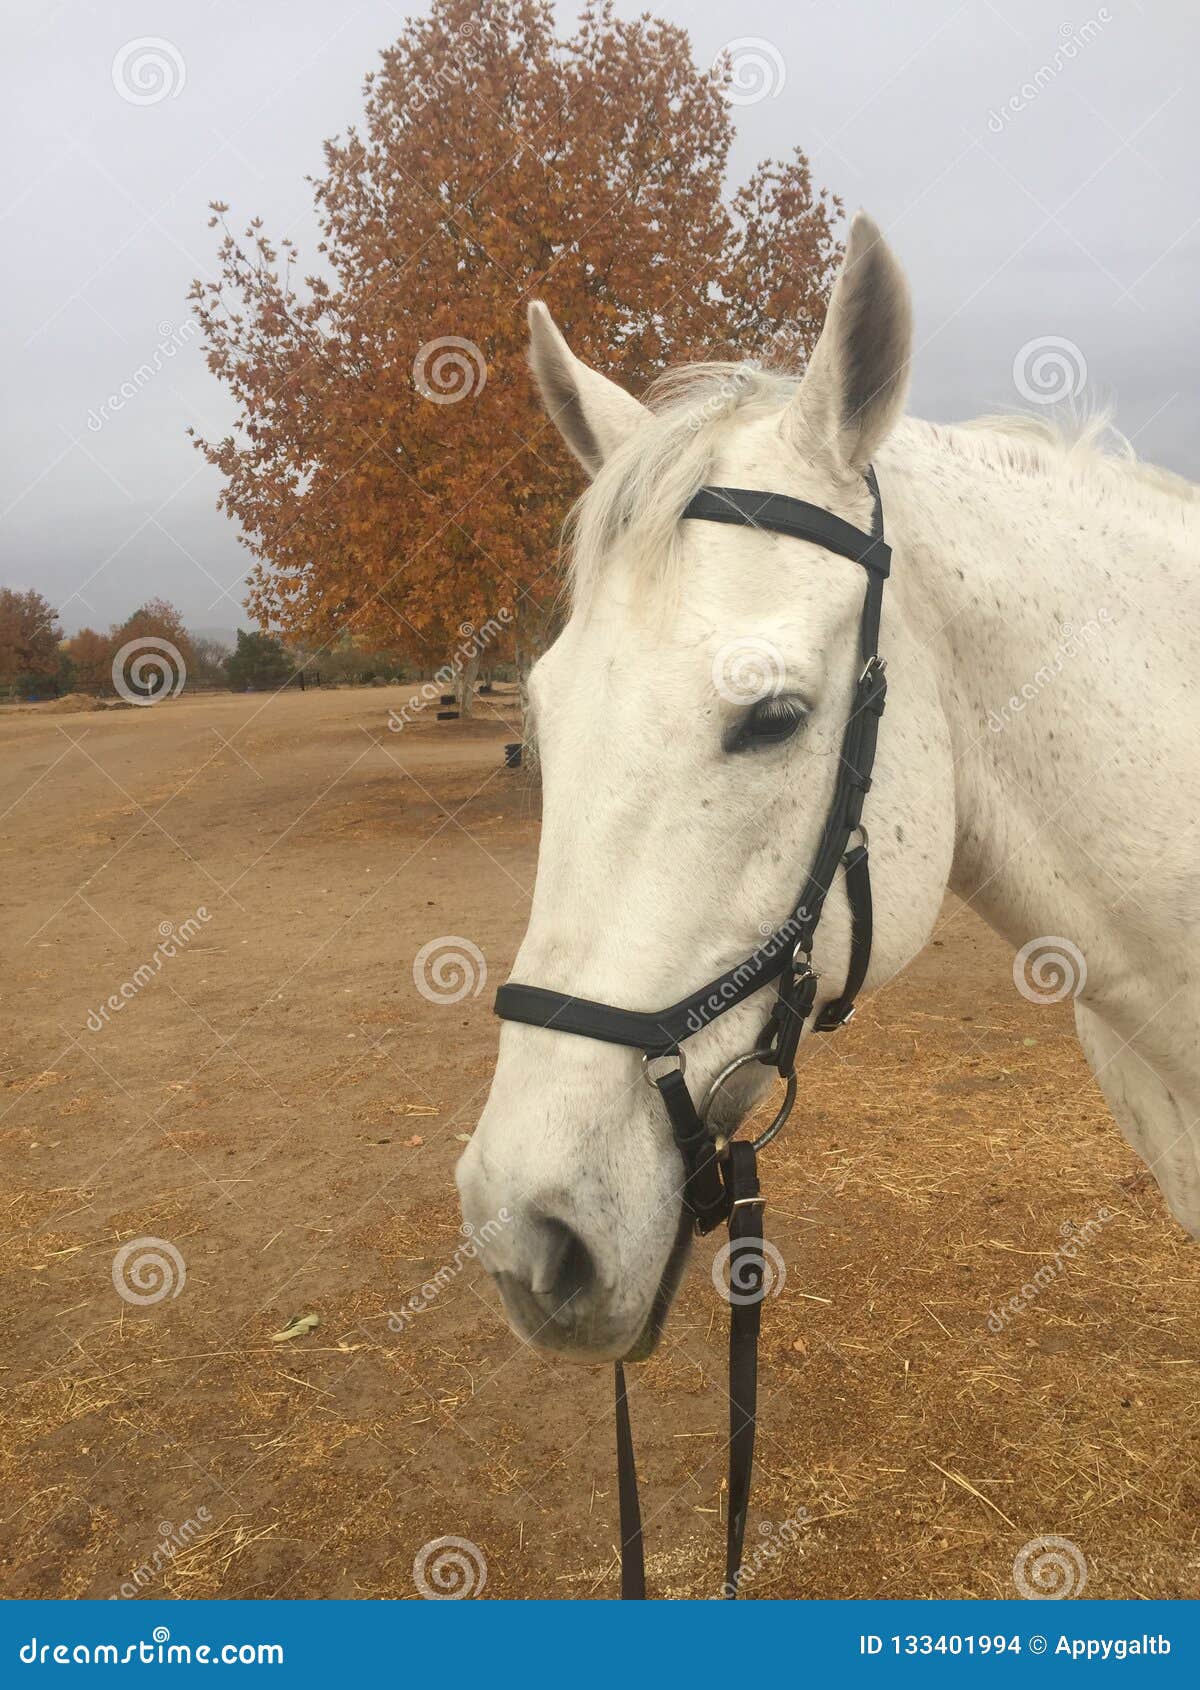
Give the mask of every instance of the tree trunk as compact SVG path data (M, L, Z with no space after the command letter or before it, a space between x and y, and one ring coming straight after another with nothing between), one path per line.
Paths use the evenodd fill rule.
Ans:
M540 653L540 647L530 639L528 630L525 638L517 637L514 643L514 652L521 716L523 749L522 762L525 768L531 770L537 767L537 746L527 730L529 719L529 674Z
M471 654L463 659L455 674L454 691L460 715L466 717L472 714L475 692L475 686L480 666L480 654L473 641Z

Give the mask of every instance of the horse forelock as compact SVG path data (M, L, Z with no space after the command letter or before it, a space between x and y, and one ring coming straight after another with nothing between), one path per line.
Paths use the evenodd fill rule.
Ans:
M571 595L575 606L587 601L615 548L621 546L642 583L651 588L672 583L677 575L681 513L697 490L709 480L717 455L733 430L753 418L782 411L799 386L797 376L748 364L711 362L689 365L667 372L642 396L648 412L644 421L609 458L569 514L566 529Z

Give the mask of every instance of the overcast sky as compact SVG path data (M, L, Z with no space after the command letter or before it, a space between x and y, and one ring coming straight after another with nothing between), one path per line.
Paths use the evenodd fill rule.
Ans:
M239 607L247 555L215 505L219 481L186 439L185 427L220 436L231 410L204 364L186 304L191 277L212 272L215 238L206 226L208 200L229 200L235 227L256 213L311 254L317 236L305 174L321 169L320 141L358 118L363 76L415 7L378 0L143 0L138 4L8 0L5 9L6 155L3 462L0 468L0 584L38 587L61 610L64 627L108 626L153 593L172 599L196 629L249 625ZM1034 0L661 0L650 9L688 26L701 64L731 42L745 83L731 178L740 182L758 158L804 146L818 182L873 213L892 240L912 280L919 332L912 409L938 420L1027 405L1063 366L1116 405L1118 422L1143 456L1200 477L1200 174L1198 170L1200 11L1195 0L1082 0L1073 11ZM130 100L147 37L167 79L165 97ZM105 403L147 360L163 367L118 413Z

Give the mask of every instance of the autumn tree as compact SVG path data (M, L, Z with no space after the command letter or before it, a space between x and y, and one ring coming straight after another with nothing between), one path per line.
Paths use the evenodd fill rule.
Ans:
M317 644L345 632L436 666L456 649L463 621L479 626L504 607L518 656L540 643L558 586L555 559L560 523L577 474L535 401L526 367L525 304L544 296L579 354L639 390L668 364L697 356L802 359L818 334L837 257L837 200L814 188L805 155L763 164L729 197L722 191L734 128L726 97L730 68L697 69L685 31L648 15L629 22L594 0L565 40L547 0L433 0L430 16L412 21L366 81L363 124L325 146L325 170L312 184L323 239L305 280L292 242L274 242L257 218L239 235L218 201L219 273L192 288L211 369L236 401L235 432L196 444L226 479L220 501L255 558L248 605L264 625Z
M60 663L59 643L63 636L58 621L58 613L38 591L32 589L22 590L2 588L0 592L0 683L10 688L47 682L58 675Z
M74 685L83 691L98 693L112 688L111 666L115 648L111 637L85 626L66 642L66 652L73 665Z
M176 608L160 597L145 602L122 624L114 625L109 635L113 680L120 672L132 690L161 691L165 688L174 691L188 671L194 670L196 659L191 639ZM143 679L139 680L134 666L140 663Z

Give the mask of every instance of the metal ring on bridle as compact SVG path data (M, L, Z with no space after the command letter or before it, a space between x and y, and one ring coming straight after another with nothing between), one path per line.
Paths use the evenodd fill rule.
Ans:
M723 1086L736 1072L751 1062L761 1064L762 1059L758 1051L752 1051L735 1059L719 1072L706 1090L698 1112L701 1121L707 1125L709 1110ZM778 1133L786 1122L794 1105L797 1087L797 1079L794 1071L787 1077L785 1096L777 1113L765 1130L751 1144L756 1153L764 1148Z
M646 1053L642 1057L643 1077L649 1085L656 1086L661 1078L671 1072L677 1072L682 1076L686 1071L686 1054L679 1049L656 1054ZM664 1063L674 1064L674 1067L658 1068L654 1065Z

